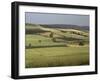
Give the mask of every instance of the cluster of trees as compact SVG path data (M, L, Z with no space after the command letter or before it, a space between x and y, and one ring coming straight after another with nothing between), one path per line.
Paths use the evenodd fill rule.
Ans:
M39 29L27 29L27 27L25 33L27 34L31 34L42 33L46 32L46 31Z
M55 42L56 42L56 38L54 37L54 33L52 31L49 36L51 39L52 37L52 41ZM79 45L82 46L84 45L84 41L79 41ZM75 33L77 32L73 32L73 34L77 34ZM80 35L80 33L77 33L78 34Z
M83 33L79 32L75 32L71 31L72 34L75 34L80 35L86 37L88 36Z
M88 36L84 34L85 33L79 32L70 31L71 35L72 34L80 35L86 37ZM67 31L60 30L62 31L60 32L66 33Z

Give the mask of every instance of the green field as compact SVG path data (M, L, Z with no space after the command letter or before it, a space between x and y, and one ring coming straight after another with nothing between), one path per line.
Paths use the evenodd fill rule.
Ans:
M53 42L51 38L38 35L26 35L26 44L24 45L29 46L27 45L31 44L31 46L50 46L53 45L51 46L56 45L62 45L66 43L60 42L62 43ZM41 42L38 41L41 40Z
M37 25L26 25L26 29L25 44L26 49L25 50L25 67L28 68L33 68L46 67L50 67L67 66L76 66L85 65L89 65L89 34L88 32L84 32L79 30L69 29L65 29L45 28L41 26Z
M64 66L73 66L84 65L88 65L89 63L89 54L88 47L75 47L77 48L73 47L53 47L51 48L40 48L26 49L26 59L25 57L26 61L25 60L26 64L26 68L42 67L49 67Z

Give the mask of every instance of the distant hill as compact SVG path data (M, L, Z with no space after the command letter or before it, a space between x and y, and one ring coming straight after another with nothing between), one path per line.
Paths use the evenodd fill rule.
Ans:
M43 33L41 34L48 33L49 31L49 36L51 31L52 33L61 37L66 38L71 37L69 38L74 38L78 37L78 39L83 38L81 39L88 38L89 34L88 33L83 31L70 28L69 29L65 27L60 28L62 27L58 28L60 27L51 27L44 25L32 24L34 25L30 24L26 24L26 28L25 26L26 30L26 34L36 34ZM67 29L64 29L65 28Z
M43 24L45 25L41 24L40 25L42 26L52 28L57 28L68 29L72 29L85 30L89 30L89 26L84 26L72 25L59 24Z

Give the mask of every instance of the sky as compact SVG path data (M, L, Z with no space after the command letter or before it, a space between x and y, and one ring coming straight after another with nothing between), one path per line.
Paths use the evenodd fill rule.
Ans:
M41 13L29 12L25 12L25 23L38 24L65 24L63 25L67 24L74 25L85 26L89 26L89 15L82 15L68 14L56 14L52 13L54 14L48 13Z

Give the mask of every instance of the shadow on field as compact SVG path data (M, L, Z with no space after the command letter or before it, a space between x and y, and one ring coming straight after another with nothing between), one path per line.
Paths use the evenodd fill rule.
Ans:
M30 46L32 45L28 46L25 46L26 49L39 48L45 48L50 47L48 48L53 47L68 47L68 46L64 44L65 45L49 45L45 46L47 45L43 46Z

